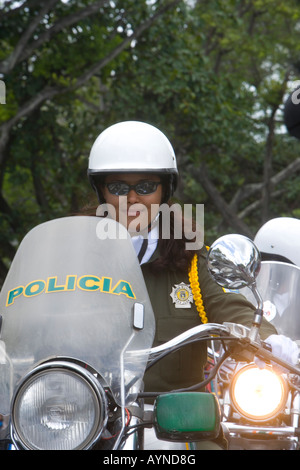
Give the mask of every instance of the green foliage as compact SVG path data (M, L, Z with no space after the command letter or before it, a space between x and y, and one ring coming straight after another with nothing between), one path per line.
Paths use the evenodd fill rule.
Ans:
M198 171L204 163L211 181L225 203L231 204L237 194L252 184L265 184L264 168L267 152L267 143L271 143L271 170L274 175L290 165L298 155L299 143L282 130L282 107L288 91L287 83L299 78L295 64L299 63L299 9L297 1L269 0L221 0L186 2L182 0L159 16L123 49L123 41L171 1L121 0L102 2L94 13L79 17L59 30L57 25L96 3L96 0L54 2L36 26L20 57L12 67L5 71L5 67L23 35L47 2L3 3L0 36L0 79L4 79L7 91L7 105L0 105L0 133L16 117L9 134L0 151L0 259L8 264L15 246L30 228L42 221L78 212L90 199L96 203L85 175L90 147L101 130L117 120L134 119L151 122L167 134L175 148L182 181L176 196L182 202L205 203L205 234L209 242L226 231L236 231L234 222L226 219L211 197L199 182ZM299 216L299 179L295 173L271 190L268 217L283 215ZM243 211L243 222L254 234L264 218L262 194L260 189L240 198L233 210L236 217ZM19 117L20 110L48 90L54 92ZM47 31L51 34L47 40L41 41ZM83 78L93 68L88 78Z

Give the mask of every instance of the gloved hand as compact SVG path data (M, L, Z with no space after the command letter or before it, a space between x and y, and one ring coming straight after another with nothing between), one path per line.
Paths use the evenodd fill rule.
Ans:
M283 335L270 335L264 342L270 345L272 349L272 353L277 356L281 359L295 365L298 364L299 356L299 349L297 344L292 340L288 337Z

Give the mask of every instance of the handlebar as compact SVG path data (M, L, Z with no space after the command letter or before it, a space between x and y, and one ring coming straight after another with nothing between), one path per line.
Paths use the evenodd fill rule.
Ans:
M147 350L139 351L132 351L127 354L137 356L140 354L148 354L149 358L148 363L156 362L161 357L170 352L194 341L219 341L225 340L232 343L231 351L233 356L236 354L244 360L251 362L256 356L268 362L272 362L294 374L300 375L300 369L288 362L279 358L266 348L260 338L253 339L251 333L251 328L238 324L226 322L222 324L208 323L200 325L188 330L169 341L163 344Z

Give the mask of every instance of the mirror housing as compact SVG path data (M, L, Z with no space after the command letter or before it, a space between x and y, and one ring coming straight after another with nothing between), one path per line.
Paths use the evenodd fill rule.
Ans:
M213 279L224 288L233 289L239 289L243 287L250 287L257 302L257 307L255 312L251 330L248 337L255 342L258 338L258 333L262 322L263 312L263 300L256 286L256 279L261 267L261 256L258 249L252 240L242 235L233 234L221 237L214 242L208 252L207 259L207 267Z
M222 236L214 242L208 251L207 260L208 270L215 281L220 285L229 289L238 289L244 287L250 287L254 284L260 269L261 263L261 256L258 249L252 240L244 236L236 234Z
M157 438L164 440L187 442L213 439L218 436L220 429L221 414L219 404L214 394L197 392L182 392L178 393L171 393L163 394L157 397L154 404L154 427Z

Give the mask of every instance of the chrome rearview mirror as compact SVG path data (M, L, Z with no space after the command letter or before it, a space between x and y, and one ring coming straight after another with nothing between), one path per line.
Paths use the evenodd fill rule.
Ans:
M254 319L253 326L253 338L256 338L257 330L260 326L262 318L263 302L261 297L256 287L256 278L259 272L261 264L261 256L258 249L252 240L242 235L234 234L230 234L219 238L213 243L208 252L207 261L208 270L215 281L224 288L232 289L239 289L243 287L249 287L252 291L258 305Z
M261 257L259 251L253 242L248 238L241 235L233 234L231 235L226 235L216 240L212 245L209 250L207 258L207 263L209 271L217 283L224 287L231 289L238 289L246 286L250 287L254 283L260 269Z

